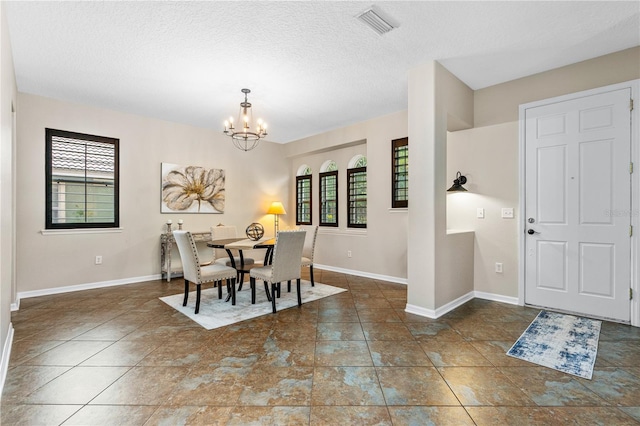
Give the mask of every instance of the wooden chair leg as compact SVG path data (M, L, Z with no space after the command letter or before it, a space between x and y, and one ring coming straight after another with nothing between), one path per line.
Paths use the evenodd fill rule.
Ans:
M313 271L313 265L311 265L309 266L310 270L310 278L311 286L313 287L315 285Z
M237 291L241 291L242 289L243 284L244 280L244 272L239 272L238 276L237 277L238 286Z
M199 312L200 303L201 295L201 285L199 284L197 284L197 288L196 293L197 293L196 297L196 301L195 314L198 314Z
M287 287L287 291L290 292L291 292L291 280L288 280Z
M297 293L297 300L299 308L302 304L301 297L301 280L299 277L296 281Z
M235 278L234 278L229 279L228 277L227 281L228 283L230 279L231 281L232 299L232 305L236 305L236 293L235 282Z
M251 303L254 304L255 304L256 293L255 284L255 279L254 277L250 277L250 281L251 297Z
M281 296L281 287L280 282L278 282L276 288L277 286L277 297L280 298Z
M268 285L268 284L265 280L264 284L265 290L267 297L268 301L271 301L272 299L272 297L271 297ZM275 292L273 295L275 296Z
M272 301L272 309L273 313L276 313L276 296L275 298L277 284L276 283L272 283L272 296L273 294Z
M217 285L218 291L218 298L221 299L222 299L222 281L216 281L215 284Z
M185 291L183 303L183 306L185 306L187 305L189 290L189 284L188 280L185 279Z

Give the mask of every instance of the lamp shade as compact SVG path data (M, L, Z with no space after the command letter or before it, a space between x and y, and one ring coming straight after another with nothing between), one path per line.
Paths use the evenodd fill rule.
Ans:
M286 212L282 203L275 201L277 202L272 202L267 212L265 213L270 214L274 214L278 215L282 214L286 214Z
M453 181L453 185L446 191L449 192L467 192L467 188L466 190L462 185L466 183L468 179L459 172L457 172L456 177L457 178Z

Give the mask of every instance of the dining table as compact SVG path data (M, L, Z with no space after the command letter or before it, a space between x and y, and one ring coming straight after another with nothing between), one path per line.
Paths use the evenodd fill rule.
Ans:
M263 265L271 264L276 238L262 238L258 240L253 240L246 238L227 238L225 239L218 239L207 243L208 247L216 249L224 249L228 255L230 260L231 266L238 271L241 281L244 277L244 274L250 271L244 263L243 250L266 249ZM236 264L236 260L232 250L237 250L240 264ZM230 300L230 295L228 295L225 301ZM239 291L243 283L239 282Z

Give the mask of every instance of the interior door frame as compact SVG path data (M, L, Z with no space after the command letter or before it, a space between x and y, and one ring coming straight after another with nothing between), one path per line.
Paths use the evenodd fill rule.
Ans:
M525 306L525 234L526 226L525 209L526 205L525 200L526 193L525 178L525 114L527 110L553 103L567 101L627 88L631 89L631 97L635 102L634 108L631 112L631 160L634 164L634 171L631 175L631 224L634 230L631 239L631 287L633 291L633 297L630 308L630 324L640 328L640 276L639 272L640 262L639 242L640 228L640 108L640 79L625 82L523 104L519 105L519 203L518 240L519 251L518 274L518 305Z

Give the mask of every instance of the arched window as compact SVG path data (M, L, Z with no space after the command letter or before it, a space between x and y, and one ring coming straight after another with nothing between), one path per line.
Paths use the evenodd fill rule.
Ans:
M365 156L357 155L351 159L347 173L347 213L348 221L347 226L354 228L366 228L367 222L367 161Z
M320 220L318 225L338 227L338 168L336 162L329 160L321 165L319 177L319 198L320 202L319 213Z
M367 165L367 160L365 156L359 154L355 156L349 161L348 169L349 168L353 168L366 167Z
M296 225L312 225L312 200L311 196L312 192L312 170L306 163L298 168L296 179Z

